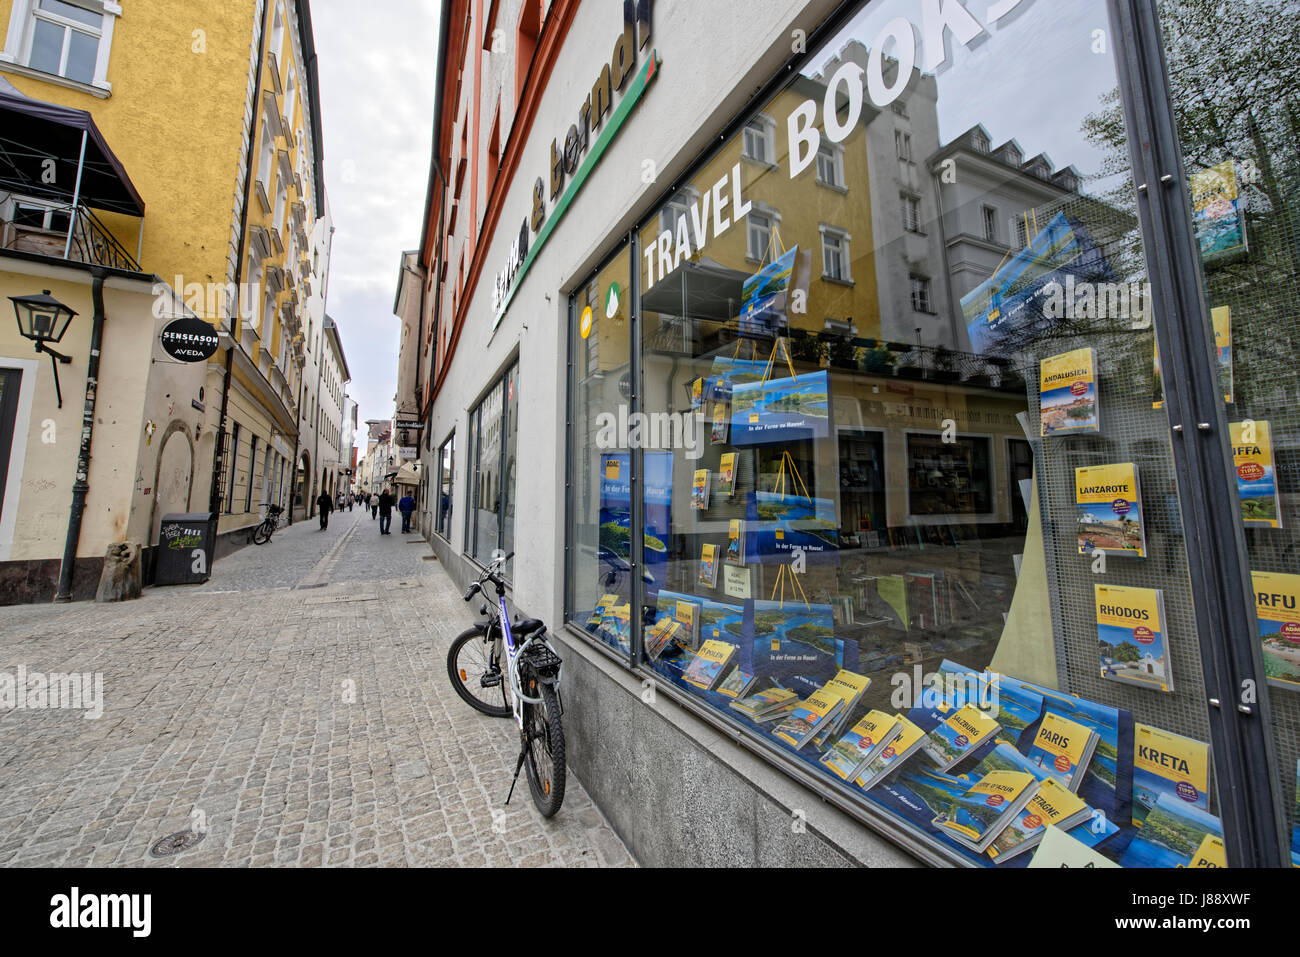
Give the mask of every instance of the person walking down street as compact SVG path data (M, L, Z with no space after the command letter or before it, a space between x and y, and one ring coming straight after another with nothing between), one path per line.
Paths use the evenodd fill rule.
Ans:
M393 496L386 487L377 500L377 505L381 535L391 534L392 510L395 503Z
M349 492L347 500L348 511L352 512L355 501L355 495Z
M327 530L329 515L334 509L334 504L332 499L328 492L322 492L317 501L321 530Z
M370 494L370 503L372 515L372 521L377 517L379 509L379 497L373 493Z
M411 533L411 522L412 514L415 508L415 501L408 490L398 502L398 508L402 516L402 533Z

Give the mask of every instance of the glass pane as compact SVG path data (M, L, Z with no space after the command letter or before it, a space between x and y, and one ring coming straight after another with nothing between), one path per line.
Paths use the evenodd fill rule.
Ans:
M37 20L34 26L32 46L29 64L31 68L53 74L59 73L62 58L64 34L67 29L42 20Z
M1300 866L1300 589L1300 410L1295 401L1300 385L1296 356L1300 349L1300 193L1297 139L1300 134L1300 64L1277 53L1296 41L1300 4L1292 0L1260 0L1223 6L1167 0L1159 4L1181 143L1193 194L1191 198L1208 300L1207 326L1215 340L1237 480L1240 512L1256 594L1256 612L1271 709L1277 767L1272 770L1286 799L1293 865ZM1232 57L1216 56L1215 50L1232 50Z
M98 38L75 30L70 32L67 63L64 75L69 79L89 84L94 78L98 50Z
M452 527L454 499L453 495L454 455L454 436L440 448L440 470L439 487L440 491L439 510L437 522L437 531L446 537L450 537Z
M63 0L40 0L40 9L77 22L91 26L98 27L102 26L102 15Z
M587 630L604 643L630 651L631 607L631 452L622 430L629 420L631 389L630 360L630 257L626 249L583 285L570 301L572 353L570 391L570 483L567 620Z
M1126 864L1183 864L1215 847L1203 687L1165 414L1152 406L1145 266L1130 176L1101 137L1125 126L1111 111L1118 79L1111 55L1076 56L1108 21L1104 1L1026 5L968 47L925 49L913 2L879 0L864 7L761 111L776 120L764 164L743 134L723 144L639 236L643 375L645 630L649 667L746 733L781 748L868 812L978 865L1024 866L1033 856L1019 841L1046 806L1067 808L1068 848ZM1136 825L1166 791L1210 838L1167 854ZM1135 755L1158 745L1188 757L1189 774L1174 781L1137 771ZM1026 250L989 242L985 208L999 209L1023 228ZM829 140L844 150L838 189L816 174L819 146ZM965 5L982 17L990 4Z
M518 411L520 406L519 385L519 368L517 364L507 374L505 382L505 401L506 405L502 491L503 502L501 547L508 556L514 551L515 531L515 499L517 472ZM505 564L505 578L513 578L514 559Z
M502 395L499 383L487 395L474 416L475 476L474 497L476 504L473 516L473 557L485 565L491 562L493 554L500 544L501 486Z

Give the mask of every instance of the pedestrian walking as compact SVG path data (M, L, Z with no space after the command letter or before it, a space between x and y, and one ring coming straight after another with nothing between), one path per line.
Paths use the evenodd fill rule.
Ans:
M379 508L379 497L372 492L369 497L370 499L370 504L372 515L372 521L377 517Z
M387 486L377 499L377 506L381 535L391 534L392 511L394 504L394 498Z
M350 512L353 510L353 506L355 502L355 495L349 492L347 500L348 511Z
M411 533L411 522L412 514L415 508L415 501L408 490L398 502L398 508L402 516L402 533Z
M317 501L321 530L326 530L328 525L329 514L334 510L334 502L328 492L322 492Z

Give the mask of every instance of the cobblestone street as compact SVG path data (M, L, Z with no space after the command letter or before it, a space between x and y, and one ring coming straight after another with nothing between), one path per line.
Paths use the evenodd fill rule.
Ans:
M0 710L0 866L150 865L632 866L633 860L572 776L560 815L547 823L538 816L522 778L509 808L502 807L518 752L513 725L470 710L449 688L444 659L450 640L471 622L471 612L416 534L379 535L378 522L359 509L335 515L324 533L313 518L277 532L268 546L246 548L217 562L206 586L148 589L142 599L129 603L20 606L0 609L0 673L103 673L103 715L88 721L80 710ZM204 840L173 858L153 859L147 851L158 838L188 829L196 819L207 826Z

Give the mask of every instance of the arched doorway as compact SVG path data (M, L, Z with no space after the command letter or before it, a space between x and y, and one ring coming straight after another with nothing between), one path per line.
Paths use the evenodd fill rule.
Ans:
M191 512L192 483L194 460L194 448L187 424L174 420L162 434L156 468L154 484L155 493L151 517L150 543L156 542L163 516L170 514L183 514Z
M294 485L294 500L293 505L295 517L300 518L310 517L314 512L312 501L314 497L310 482L312 478L312 472L309 452L304 450L298 462Z

